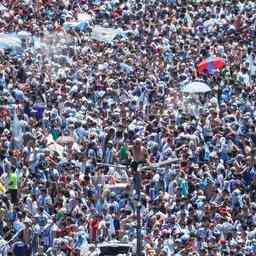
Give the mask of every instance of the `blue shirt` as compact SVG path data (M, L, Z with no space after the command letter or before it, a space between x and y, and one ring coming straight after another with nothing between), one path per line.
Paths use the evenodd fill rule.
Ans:
M13 251L15 256L27 256L29 254L28 251L27 245L23 242L21 241L17 241L15 244L14 242L13 249L14 247Z

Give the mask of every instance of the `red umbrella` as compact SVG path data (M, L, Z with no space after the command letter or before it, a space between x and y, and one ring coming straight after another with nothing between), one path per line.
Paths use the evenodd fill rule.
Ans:
M211 57L204 60L200 63L197 66L198 72L201 73L206 70L210 73L213 73L214 70L223 68L225 65L225 60L223 58L217 57Z

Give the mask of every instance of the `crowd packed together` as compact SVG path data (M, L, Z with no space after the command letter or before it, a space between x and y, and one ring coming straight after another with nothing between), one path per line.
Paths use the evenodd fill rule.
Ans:
M0 0L0 255L33 256L51 255L98 256L97 244L114 241L136 245L136 209L138 205L134 175L139 173L141 184L140 212L141 216L142 256L235 256L256 255L256 24L256 1L250 0L42 0ZM198 65L201 61L215 57L223 58L225 66L220 69L212 67L199 73ZM204 93L183 93L182 88L195 80L208 85L211 91ZM21 47L16 47L17 40L14 35L21 36ZM2 41L7 34L10 41Z

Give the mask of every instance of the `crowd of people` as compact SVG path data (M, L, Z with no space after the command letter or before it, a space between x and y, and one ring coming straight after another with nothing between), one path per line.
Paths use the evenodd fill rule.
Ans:
M2 0L0 7L0 35L24 31L32 37L22 39L22 48L2 47L0 53L0 254L20 256L35 255L97 255L97 243L117 241L136 244L136 210L138 206L135 177L139 172L141 183L141 212L142 254L146 256L210 255L215 256L230 255L235 256L256 255L256 122L256 3L252 0L100 0ZM222 57L225 61L225 68L199 73L196 66L203 60L210 57ZM182 86L197 80L207 83L212 91L202 94L182 94ZM128 32L108 40L103 40L91 35L95 26L103 27L102 37L109 35L106 29L117 29ZM79 14L89 18L83 27L78 21Z

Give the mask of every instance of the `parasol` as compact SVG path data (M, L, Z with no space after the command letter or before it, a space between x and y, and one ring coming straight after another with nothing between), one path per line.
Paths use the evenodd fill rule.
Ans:
M206 83L197 81L196 81L189 83L182 88L182 92L189 93L205 93L211 91L211 89Z
M200 63L197 66L198 72L201 73L205 71L209 71L207 72L212 73L217 69L220 69L224 67L225 65L225 60L223 58L217 57L211 57L204 60Z

